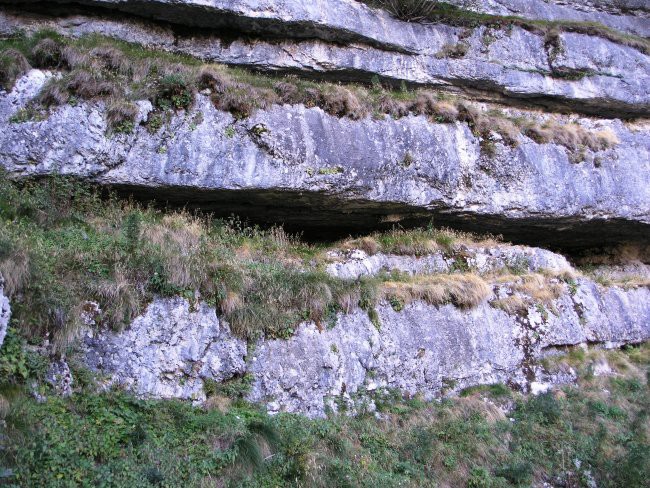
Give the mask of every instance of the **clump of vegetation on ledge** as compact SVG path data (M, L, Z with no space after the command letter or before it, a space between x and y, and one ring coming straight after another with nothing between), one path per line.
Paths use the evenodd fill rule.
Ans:
M568 386L537 396L526 397L500 384L469 388L459 398L427 403L418 398L405 399L395 392L379 391L372 396L379 414L361 409L359 416L336 415L314 420L293 414L267 415L262 409L238 399L219 408L200 408L178 401L149 401L136 399L119 390L96 394L88 371L76 368L74 381L89 380L68 399L58 398L41 384L42 402L37 401L29 394L26 385L39 380L37 369L32 368L26 381L9 389L5 383L0 406L0 421L4 427L2 450L3 481L11 486L45 486L54 488L71 486L260 487L394 487L465 486L469 487L582 486L645 488L650 467L650 441L648 424L650 349L647 345L609 352L576 350L549 359L547 367L558 372L572 368L579 373L578 386ZM605 359L614 370L615 376L593 376L593 366ZM6 354L0 355L0 367L6 362Z
M313 320L320 329L334 325L337 313L363 308L374 318L374 310L380 300L398 293L392 288L401 287L400 296L405 295L411 277L386 274L352 280L334 278L325 272L325 247L305 244L276 227L266 230L245 225L235 218L224 220L174 210L164 211L100 194L87 184L63 177L15 182L2 173L0 180L0 273L5 279L5 289L12 301L14 327L28 340L37 343L47 339L63 352L84 325L120 330L131 322L154 296L182 296L193 302L199 298L215 306L235 334L243 338L254 339L261 336L285 338L291 336L299 323ZM485 298L489 286L479 278L460 274L413 283L410 297L417 298L428 289L427 300L437 305L454 302L460 306L472 306ZM410 231L395 231L374 236L387 248L415 242L435 241L445 244L451 253L453 241L462 234L430 228Z
M494 28L506 28L510 26L516 26L527 30L545 35L553 31L572 32L601 37L610 41L634 48L646 54L650 54L650 40L636 35L623 33L596 22L557 20L552 21L528 19L522 17L487 14L466 10L448 3L431 0L358 0L363 3L386 10L399 19L410 22L433 23L442 23L455 26L473 28L481 26L486 26Z
M463 122L468 124L474 134L482 139L482 147L490 154L494 152L494 143L498 140L509 146L517 146L522 133L540 143L554 143L567 147L575 163L583 160L585 150L599 151L612 147L618 142L614 134L609 131L592 132L574 124L544 123L523 117L514 118L498 111L485 112L476 105L425 89L409 90L405 85L399 90L384 87L378 77L369 86L336 84L304 80L294 76L274 77L251 73L246 70L215 65L206 65L194 58L144 49L138 46L93 35L72 41L45 30L30 37L21 36L0 42L0 85L8 87L31 66L61 71L61 76L50 81L31 105L13 116L12 121L18 123L44 118L47 108L101 99L107 105L107 121L112 133L131 133L134 129L138 111L134 101L149 99L156 109L149 117L147 127L151 132L156 133L174 112L191 108L199 91L208 94L215 107L231 113L237 118L247 118L259 109L265 109L275 104L302 104L308 107L319 107L331 115L356 120L369 116L380 118L389 115L397 119L411 114L428 116L432 122L445 123Z

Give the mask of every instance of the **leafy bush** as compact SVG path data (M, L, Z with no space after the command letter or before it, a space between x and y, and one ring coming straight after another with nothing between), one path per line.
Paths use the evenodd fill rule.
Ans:
M165 76L160 80L156 100L157 105L161 108L188 109L193 102L193 93L189 82L183 74L170 74Z

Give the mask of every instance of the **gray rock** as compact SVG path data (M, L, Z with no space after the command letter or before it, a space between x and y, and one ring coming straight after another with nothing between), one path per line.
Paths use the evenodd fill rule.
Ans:
M68 364L64 359L58 359L51 362L45 377L45 381L49 383L53 387L56 394L66 398L72 394L73 376Z
M4 279L0 273L0 347L1 347L5 339L10 320L11 314L11 310L9 300L4 294Z
M379 253L370 256L362 250L354 250L346 252L332 252L329 257L334 261L327 266L327 272L333 276L345 279L356 279L362 276L370 276L395 270L413 275L420 274L445 273L459 266L481 273L485 273L502 270L507 267L513 268L520 272L535 272L545 270L560 272L572 268L564 256L543 249L518 246L497 245L486 247L469 247L460 245L454 249L463 257L454 257L443 251L417 257L402 255L390 255Z
M373 407L371 391L396 390L408 396L419 394L428 400L475 385L502 382L527 390L546 388L548 383L572 381L571 373L556 379L544 372L537 362L539 358L566 346L590 343L611 347L650 340L650 289L603 288L588 280L579 278L574 293L568 288L553 304L551 313L532 305L524 315L510 315L486 302L471 310L460 310L451 305L437 307L418 302L408 305L399 313L383 302L377 309L381 326L378 330L362 310L339 315L335 327L320 332L314 323L302 323L294 336L287 340L259 340L250 351L244 342L233 337L213 309L200 303L195 311L185 299L157 299L122 333L100 333L86 337L84 347L86 363L108 375L108 383L124 384L143 396L190 398L197 401L205 398L202 386L205 378L221 381L248 373L254 381L248 400L265 403L270 412L297 412L312 416L323 416L329 410L339 411L344 406L354 412Z
M518 16L529 19L553 21L560 20L567 20L583 22L596 22L614 29L646 37L650 36L650 8L647 1L642 0L480 0L447 0L447 2L462 8L482 13L495 15Z
M563 32L559 37L559 56L548 48L542 35L517 27L507 30L475 28L468 35L465 29L443 25L425 25L399 21L381 12L371 10L359 3L345 0L304 2L278 0L261 5L251 1L233 3L214 1L208 6L191 1L179 2L154 1L134 3L103 1L87 2L94 5L109 4L116 8L174 22L218 29L225 21L230 28L238 25L246 32L271 32L286 39L224 39L209 31L188 35L175 34L170 28L153 25L134 19L97 18L88 13L72 16L33 16L13 11L0 12L0 30L7 33L25 29L53 28L65 35L75 36L95 32L144 45L192 55L211 61L246 66L265 71L298 72L311 76L369 82L375 76L398 85L402 82L465 91L487 99L504 99L512 103L534 103L556 108L566 108L585 113L628 117L650 113L650 95L645 87L650 83L650 58L636 49L597 37ZM468 45L467 55L459 59L439 56L446 46L461 43ZM305 28L311 35L300 36Z
M156 135L139 125L133 134L107 137L105 109L101 103L63 106L52 111L46 121L11 123L9 118L29 101L31 92L48 77L35 70L19 81L12 93L0 96L0 164L18 178L55 173L75 175L145 197L159 198L173 203L204 208L226 216L233 213L264 222L284 222L290 230L304 230L330 237L400 224L405 225L426 224L432 217L436 225L503 235L508 240L560 247L567 249L630 242L646 243L650 235L650 139L646 124L625 124L617 120L577 120L587 128L612 130L621 143L597 154L587 152L585 163L571 163L566 148L551 144L537 144L522 135L516 149L497 142L495 156L482 155L480 141L464 123L436 124L421 116L354 121L327 115L321 109L301 106L275 106L241 121L215 109L207 97L199 94L193 112L176 114ZM400 163L408 155L413 162L406 167ZM202 123L193 123L200 111ZM601 165L590 162L597 156ZM261 133L254 126L267 128Z
M136 318L128 329L120 333L108 333L94 334L90 329L84 338L82 347L86 352L86 362L91 368L109 375L106 385L121 384L144 396L191 399L197 401L204 400L203 379L209 378L219 382L243 373L245 368L246 345L244 341L234 338L227 327L217 318L215 310L204 303L191 304L185 299L155 299L140 317Z

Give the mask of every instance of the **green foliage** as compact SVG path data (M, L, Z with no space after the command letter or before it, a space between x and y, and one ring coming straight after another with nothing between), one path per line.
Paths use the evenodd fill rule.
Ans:
M339 166L335 166L337 167L327 167L321 168L318 170L318 174L321 175L334 175L343 173L343 168Z
M7 331L4 342L0 350L0 378L7 382L15 382L27 379L29 376L28 359L24 347L24 342L20 337L14 328L10 327Z
M493 398L508 397L511 395L511 390L507 386L502 383L498 383L494 384L486 385L481 385L467 388L463 389L460 393L460 397L467 397L471 396L475 394L487 395L493 397Z
M221 382L217 382L209 378L205 378L203 381L205 395L209 398L218 395L234 400L241 400L250 392L252 385L253 377L249 374L231 379Z
M399 312L403 310L404 306L404 302L399 297L393 296L389 296L388 299L389 302L394 311Z
M182 74L170 74L165 76L160 80L156 102L159 107L163 109L173 108L176 109L188 109L193 102L193 91L190 83Z
M6 422L6 440L2 463L15 473L7 482L20 486L183 486L192 487L211 486L217 478L227 487L374 486L405 486L414 487L459 486L500 488L539 485L552 478L558 485L579 486L588 470L600 487L645 487L650 460L650 443L647 437L648 391L641 370L628 376L605 379L539 397L524 397L510 391L517 401L511 422L490 402L471 397L428 403L416 398L405 399L396 391L376 391L373 398L382 417L371 414L352 417L342 414L316 420L284 412L273 417L239 399L226 412L197 408L183 402L138 400L118 391L99 394L83 392L66 399L51 397L41 404L28 396L14 398ZM636 355L644 369L650 364L646 347L643 355ZM211 395L228 386L206 382ZM503 386L485 387L503 393Z
M193 300L195 290L199 291L205 300L213 302L236 334L251 339L263 336L290 338L299 323L312 320L320 327L335 324L337 311L351 311L363 296L365 306L373 309L378 299L376 280L343 280L334 278L320 269L305 270L304 259L313 259L314 251L277 228L266 230L245 226L235 219L224 221L195 216L182 212L163 212L101 195L93 188L69 178L55 177L47 180L16 182L4 177L0 183L0 271L10 278L16 328L29 339L38 342L47 335L63 350L80 325L80 317L89 300L99 302L101 313L93 317L95 324L118 330L124 328L154 295L169 296L179 295Z

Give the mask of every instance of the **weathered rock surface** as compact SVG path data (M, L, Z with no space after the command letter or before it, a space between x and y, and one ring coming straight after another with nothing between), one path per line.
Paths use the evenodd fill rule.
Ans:
M102 103L58 107L44 120L12 124L9 119L30 100L49 76L35 70L19 81L12 93L0 95L0 164L17 177L58 173L74 175L129 191L142 198L152 197L180 204L205 208L227 216L233 213L268 222L284 222L290 229L317 232L323 236L346 235L384 226L422 224L433 218L435 224L504 235L507 240L568 248L599 246L632 241L646 243L650 235L650 142L647 125L582 119L586 127L612 130L621 143L597 154L587 153L584 163L571 163L566 148L551 144L537 144L523 136L516 149L497 142L495 156L486 156L466 124L435 124L420 116L355 121L329 116L319 109L300 106L276 106L241 121L215 109L206 97L200 95L191 113L180 113L154 135L141 125L130 135L116 135L108 139L105 111ZM142 102L143 118L152 106Z
M83 2L179 24L201 27L208 30L188 33L169 26L152 25L138 20L95 16L91 11L76 15L66 9L56 16L56 7L44 9L45 16L32 16L12 10L0 13L0 31L7 33L23 29L53 28L63 34L76 36L92 32L223 63L248 66L257 70L299 73L310 76L368 82L375 77L398 85L402 82L470 92L475 96L517 103L533 103L557 109L568 109L585 113L626 117L650 114L650 58L639 50L598 37L574 33L560 33L552 46L539 34L517 27L506 30L479 27L470 31L456 27L403 22L351 0L320 0L316 2L275 1L262 3L249 1L234 3L215 1L209 3L153 1L149 2L107 1ZM253 39L223 34L224 25L247 35L264 34L264 38ZM466 47L466 54L460 57L444 55L446 48L460 44ZM268 34L277 35L278 39L268 39Z
M4 278L0 274L0 347L1 347L5 339L10 320L11 314L10 304L8 299L4 293Z
M449 255L443 251L416 257L405 255L393 255L382 253L370 255L359 249L346 252L330 252L330 258L334 261L326 267L330 275L345 279L357 279L363 276L372 276L382 272L389 272L395 269L411 275L422 274L445 273L453 271L458 266L466 267L480 273L499 271L507 267L516 269L519 273L528 272L548 271L561 272L572 268L565 257L543 249L518 246L497 245L486 247L463 247L460 251L461 257Z
M642 0L501 0L447 0L447 2L462 8L482 13L509 16L514 15L529 19L554 21L559 20L567 20L587 22L596 22L618 30L646 37L650 36L650 7L647 1Z
M218 319L214 310L204 303L190 304L186 299L176 298L164 300L159 299L150 304L145 313L134 320L128 329L118 334L89 334L85 340L88 351L86 361L93 368L113 375L111 379L131 388L140 394L166 398L170 397L200 399L205 397L203 390L203 377L219 381L243 374L246 368L244 360L247 353L246 343L232 336L227 326Z
M536 361L546 352L567 346L589 343L609 347L650 340L650 288L625 289L617 287L605 288L579 277L573 289L568 288L548 309L532 304L525 314L510 315L486 302L471 310L462 310L450 305L437 307L414 301L399 312L382 302L377 310L381 325L380 330L373 325L365 312L358 310L339 315L333 328L320 332L314 323L303 323L289 340L260 340L251 347L231 335L227 325L205 304L192 305L184 299L156 299L129 329L121 333L97 333L87 336L83 348L87 364L108 375L108 383L122 383L144 396L189 398L201 402L205 397L203 382L207 379L221 381L247 374L252 376L252 388L248 396L251 401L264 403L271 412L286 411L321 416L344 405L354 410L362 405L372 405L370 392L392 388L406 395L420 394L429 399L473 385L503 382L528 390L532 383L550 380ZM492 301L506 293L507 286L495 285Z
M51 385L58 396L67 397L72 394L72 390L74 379L71 369L65 360L61 358L51 361L45 376L45 381Z

